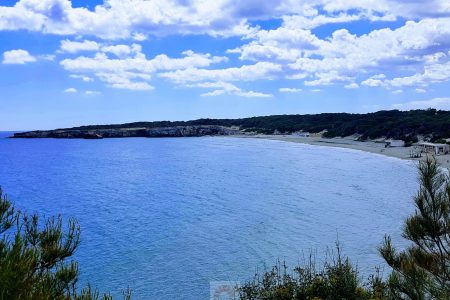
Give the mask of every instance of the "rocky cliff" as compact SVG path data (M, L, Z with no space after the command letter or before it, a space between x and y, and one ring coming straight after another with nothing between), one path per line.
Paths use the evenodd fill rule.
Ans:
M18 133L14 134L13 138L78 138L91 139L112 138L135 137L189 137L227 135L233 135L241 133L239 130L223 126L209 125L197 125L195 126L178 126L170 127L148 128L125 128L103 129L84 130L76 129L62 129L42 131L34 131Z

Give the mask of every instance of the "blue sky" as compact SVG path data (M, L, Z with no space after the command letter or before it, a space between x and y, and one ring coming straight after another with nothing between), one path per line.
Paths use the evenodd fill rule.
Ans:
M261 115L332 112L369 112L383 109L450 108L450 4L446 1L428 1L426 7L414 0L308 1L280 0L267 1L195 0L112 0L102 1L34 0L2 1L0 8L0 130L48 129L90 124L101 124L158 120L185 120L203 117L230 118Z

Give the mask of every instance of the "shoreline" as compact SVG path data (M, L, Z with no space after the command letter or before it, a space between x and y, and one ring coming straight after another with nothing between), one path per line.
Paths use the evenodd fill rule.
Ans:
M240 138L250 138L274 140L288 142L327 147L333 147L357 150L374 154L376 154L407 160L416 161L425 160L427 156L425 154L420 158L413 158L409 157L410 152L414 147L393 147L385 148L384 143L380 143L369 141L362 142L360 141L356 141L350 137L338 138L305 137L286 135L256 135L252 136L242 135L240 136L234 136ZM450 154L440 155L435 156L438 163L445 168L450 169Z

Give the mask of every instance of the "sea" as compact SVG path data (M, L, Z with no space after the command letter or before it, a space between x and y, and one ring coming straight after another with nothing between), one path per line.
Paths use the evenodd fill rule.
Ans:
M312 251L321 265L337 242L359 271L363 282L379 266L386 275L389 271L376 251L386 234L392 236L394 243L401 248L407 245L400 235L406 217L414 211L413 198L418 188L416 167L413 162L353 150L260 139L223 137L176 138L132 138L93 140L71 139L7 139L11 132L1 132L0 137L0 185L17 207L29 213L36 212L47 217L61 215L63 219L76 218L81 226L81 243L73 258L79 262L80 286L91 285L120 299L123 291L130 288L134 299L209 299L216 286L241 284L280 261L292 267L301 264Z

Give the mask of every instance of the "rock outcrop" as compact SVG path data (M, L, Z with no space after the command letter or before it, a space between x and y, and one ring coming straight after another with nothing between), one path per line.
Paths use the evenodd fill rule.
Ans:
M227 127L212 125L196 125L194 126L180 126L170 127L148 128L125 128L103 129L84 130L74 129L62 129L42 131L34 131L18 133L14 134L13 138L72 138L93 139L112 138L135 137L187 137L210 136L220 136L241 134L240 130Z

